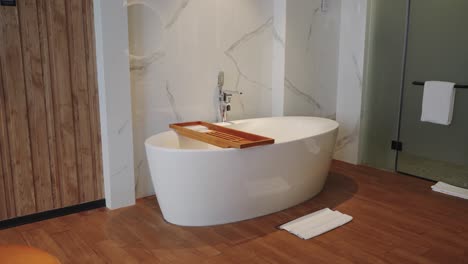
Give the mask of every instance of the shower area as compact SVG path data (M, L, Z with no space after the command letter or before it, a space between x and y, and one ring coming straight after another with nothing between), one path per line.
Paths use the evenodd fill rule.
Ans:
M376 0L369 3L366 70L365 89L363 96L363 111L361 149L361 158L362 163L377 167L436 181L442 181L459 187L468 188L468 117L467 111L468 99L468 36L466 14L468 10L468 1L464 0L443 1L439 0L400 0L394 1ZM425 81L446 81L456 83L455 99L452 123L447 126L425 122L421 122L422 101Z

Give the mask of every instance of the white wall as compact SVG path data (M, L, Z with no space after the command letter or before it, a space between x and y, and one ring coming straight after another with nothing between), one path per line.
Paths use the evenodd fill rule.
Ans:
M335 158L341 160L352 163L358 163L362 87L364 59L367 5L367 0L329 0L328 11L321 10L321 0L291 0L287 2L286 19L286 52L284 102L284 115L293 115L320 116L335 119L340 123L340 130L336 148Z
M337 159L356 164L358 163L360 126L361 114L361 101L363 90L363 79L364 65L367 7L367 0L353 0L351 1L342 1L341 14L340 39L339 58L339 72L337 98L337 120L340 124L340 130L337 143L335 157Z
M286 56L285 79L285 115L317 116L335 118L338 71L338 54L340 31L340 12L341 0L330 1L327 10L321 8L322 0L291 0L287 2L286 31Z
M101 132L105 196L107 207L114 209L135 204L133 158L132 125L129 66L128 57L125 52L128 50L127 11L118 1L94 0L94 7L98 80L101 126Z
M274 16L273 20L274 24L273 32L274 34L272 66L272 116L284 116L284 107L285 93L284 89L285 77L285 68L286 44L285 46L286 38L286 12L287 0L274 0Z
M144 141L150 136L169 129L168 125L175 122L199 120L216 121L218 113L217 90L217 75L220 70L225 71L225 89L242 91L244 95L232 97L232 111L228 113L229 120L268 116L272 116L272 69L274 33L273 26L274 6L272 0L155 0L151 1L129 0L125 3L128 8L129 19L131 72L135 160L136 192L138 197L154 194L153 186L149 172L144 145Z

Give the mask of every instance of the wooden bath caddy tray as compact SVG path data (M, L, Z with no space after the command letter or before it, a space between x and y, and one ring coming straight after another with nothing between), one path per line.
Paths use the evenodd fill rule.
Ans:
M178 134L197 140L223 148L235 148L242 149L261 145L272 144L274 143L274 139L237 130L232 129L206 122L200 121L170 124L169 127L175 130ZM198 131L188 128L190 126L204 126L209 130Z

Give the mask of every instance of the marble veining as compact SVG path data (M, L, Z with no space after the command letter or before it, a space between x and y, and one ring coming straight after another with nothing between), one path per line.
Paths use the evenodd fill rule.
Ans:
M347 134L344 134L340 136L337 140L335 148L335 152L337 153L341 151L345 148L352 143L356 141L359 135L359 124L356 124L352 130Z
M342 1L340 40L339 77L338 83L337 106L337 120L341 125L336 149L335 158L352 163L358 163L360 126L361 114L361 100L363 88L363 76L365 48L366 26L367 0L357 0L353 1Z
M227 57L232 61L236 68L237 72L237 78L235 86L235 90L238 91L239 82L241 77L245 78L248 81L261 86L265 87L265 85L260 82L255 80L251 78L245 73L242 70L233 54L236 49L240 46L246 42L262 33L266 30L272 27L273 23L273 17L270 17L265 23L261 25L257 28L252 31L245 34L238 40L236 41L224 52Z
M361 116L359 113L359 117L357 120L353 120L353 125L352 129L349 129L349 125L346 124L349 122L341 122L346 125L341 129L336 145L335 149L335 153L339 154L344 151L348 148L355 149L355 156L348 155L350 156L342 158L348 161L351 160L355 163L357 158L357 146L354 146L358 139L360 131L360 123L359 121ZM356 90L355 92L357 95L361 95L363 88L363 76L362 72L363 68L359 64L356 54L351 54L352 61L353 65L353 69L355 81L358 85L350 86Z
M363 75L362 73L363 67L359 65L358 59L356 54L353 54L352 57L354 67L353 68L355 73L356 79L357 79L359 83L356 87L357 88L361 91L362 91L363 87Z
M111 174L111 176L117 175L124 172L124 171L128 169L128 165L124 165L122 166L116 170L116 171Z
M119 136L128 125L130 121L131 120L126 120L120 127L117 131L117 134L119 134Z
M171 91L169 81L166 81L166 87L167 97L171 107L173 113L177 121L180 122L182 121L182 118L177 108L176 102L174 96Z
M290 115L334 117L336 111L336 102L338 71L340 16L341 1L330 1L330 6L328 12L321 12L321 0L296 0L287 2L286 14L285 79L285 88L284 111L285 115Z
M235 67L236 73L236 79L234 87L234 91L244 92L239 89L239 85L242 78L251 83L258 86L271 91L271 88L260 81L256 80L248 75L242 68L238 60L234 54L243 45L262 34L267 30L272 29L273 25L273 17L270 17L262 24L253 30L244 34L237 40L230 45L224 52L225 56L232 62ZM245 115L245 104L242 96L238 97L238 102L241 107L241 112Z
M284 49L286 45L285 42L284 38L279 34L278 30L274 27L273 28L273 34L274 40L278 42Z
M144 163L144 160L140 160L135 168L136 171L135 176L135 185L134 190L135 188L135 193L139 193L138 192L140 189L140 181L142 173L142 167Z
M179 18L181 14L188 5L190 1L191 0L183 0L180 4L176 9L174 13L171 17L167 23L165 27L166 29L170 29L177 21Z
M310 42L313 41L314 32L314 28L315 24L314 23L310 23L308 32L307 39L306 51L309 51L311 48ZM320 7L318 7L313 11L313 12L314 17L320 11Z
M322 109L321 105L310 95L305 92L304 92L299 89L287 78L285 78L285 87L294 93L298 95L312 105L316 110L321 111Z
M140 71L144 70L150 65L158 61L164 57L165 56L165 52L161 51L156 51L151 54L146 56L143 56L129 55L130 63L130 70L133 71Z

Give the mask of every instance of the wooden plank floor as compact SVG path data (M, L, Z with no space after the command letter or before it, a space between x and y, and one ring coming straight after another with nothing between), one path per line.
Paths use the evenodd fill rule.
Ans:
M455 198L432 192L430 188L431 182L361 166L355 166L335 161L324 191L317 197L305 203L281 212L251 220L219 226L196 228L179 227L164 222L154 197L139 200L135 206L114 211L100 209L0 231L0 244L26 244L41 248L55 255L65 263L374 263L468 263L468 201ZM281 224L325 207L333 208L355 217L351 223L311 240L305 241L275 228Z

